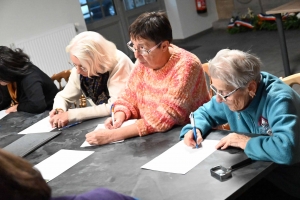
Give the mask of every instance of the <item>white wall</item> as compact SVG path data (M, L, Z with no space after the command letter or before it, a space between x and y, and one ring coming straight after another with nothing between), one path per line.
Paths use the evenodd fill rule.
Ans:
M207 13L197 14L195 0L165 0L166 11L168 15L172 27L173 33L173 39L184 39L203 31L208 29L212 27L212 23L218 20L218 16L215 1L213 0L206 0L207 6Z
M87 31L86 25L81 12L80 5L78 0L1 0L0 5L0 45L8 46L15 41L22 40L40 34L69 23L78 24L78 32ZM164 0L168 16L172 26L174 39L184 39L208 29L212 27L212 23L218 20L218 17L215 2L214 0L206 0L207 6L207 13L201 14L197 14L195 4L195 0Z
M57 28L69 23L78 24L77 28L79 32L86 31L86 25L82 15L80 5L78 0L1 0L0 5L0 45L5 46L10 46L10 44L16 41L26 39L32 37L32 36L41 34L49 30Z

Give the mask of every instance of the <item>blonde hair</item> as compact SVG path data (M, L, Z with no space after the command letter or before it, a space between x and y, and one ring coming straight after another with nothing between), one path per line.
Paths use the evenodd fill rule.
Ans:
M117 49L115 44L105 39L103 36L96 32L86 31L79 34L72 39L70 43L66 48L66 51L77 57L83 67L87 69L88 73L88 77L93 76L98 76L98 72L102 74L108 71L111 71L113 67L117 64Z

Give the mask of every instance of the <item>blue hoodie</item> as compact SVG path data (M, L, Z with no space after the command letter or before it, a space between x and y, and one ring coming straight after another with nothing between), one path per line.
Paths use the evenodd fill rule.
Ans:
M284 83L278 78L266 72L261 72L262 77L257 90L256 95L247 108L239 112L232 112L225 103L218 103L215 96L207 103L197 109L194 113L196 127L201 131L203 136L206 136L211 128L220 124L229 123L231 131L236 132L263 134L270 134L251 138L248 142L244 151L248 157L254 160L272 161L279 164L284 164L288 165L296 163L300 161L300 96L294 90ZM192 129L191 124L187 124L181 131L180 138L182 139L187 132Z
M261 72L261 78L256 95L251 102L248 107L241 111L237 112L231 111L225 103L218 103L215 96L207 103L197 109L194 113L195 121L195 125L201 132L203 136L207 135L212 127L222 124L229 123L232 132L252 133L261 135L262 136L252 138L248 141L244 151L247 156L253 160L272 161L280 165L266 177L270 181L278 187L282 189L286 192L296 197L300 198L299 187L300 189L300 97L297 92L284 83L278 78L266 72ZM181 140L187 132L192 129L191 124L188 124L181 129L180 138Z

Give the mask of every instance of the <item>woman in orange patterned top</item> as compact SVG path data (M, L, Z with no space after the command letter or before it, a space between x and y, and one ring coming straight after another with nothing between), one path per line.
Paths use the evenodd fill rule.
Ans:
M86 141L91 144L96 145L100 145L137 136L142 136L156 132L164 132L170 129L175 125L183 125L189 123L189 114L203 104L210 100L203 70L199 59L193 54L172 44L172 29L169 21L165 13L161 12L151 12L140 15L129 27L129 33L131 41L128 42L129 49L133 51L136 58L135 66L130 76L125 90L119 97L114 104L114 121L109 117L105 122L106 129L98 130L91 132L86 135ZM130 119L138 119L135 123L131 125L119 128L125 121Z

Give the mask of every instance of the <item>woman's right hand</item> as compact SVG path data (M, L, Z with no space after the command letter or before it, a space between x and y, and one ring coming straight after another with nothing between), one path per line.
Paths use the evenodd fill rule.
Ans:
M5 113L10 114L8 113L17 112L17 110L18 104L17 104L13 106L12 106L5 111Z
M121 127L121 126L125 120L125 116L126 117L124 112L118 112L114 113L114 124L112 121L112 117L110 117L106 119L104 124L105 126L105 128L110 129L115 129Z
M55 115L56 111L55 109L51 110L49 113L50 119Z
M63 111L62 109L54 109L50 111L49 114L50 119L49 120L50 123L53 128L59 128L64 126L68 124L69 123L68 118L68 113Z
M194 137L193 130L189 130L184 136L184 143L188 146L192 147L196 147L196 143L194 139ZM197 144L200 145L200 144L203 140L201 133L199 129L196 129L197 135Z

